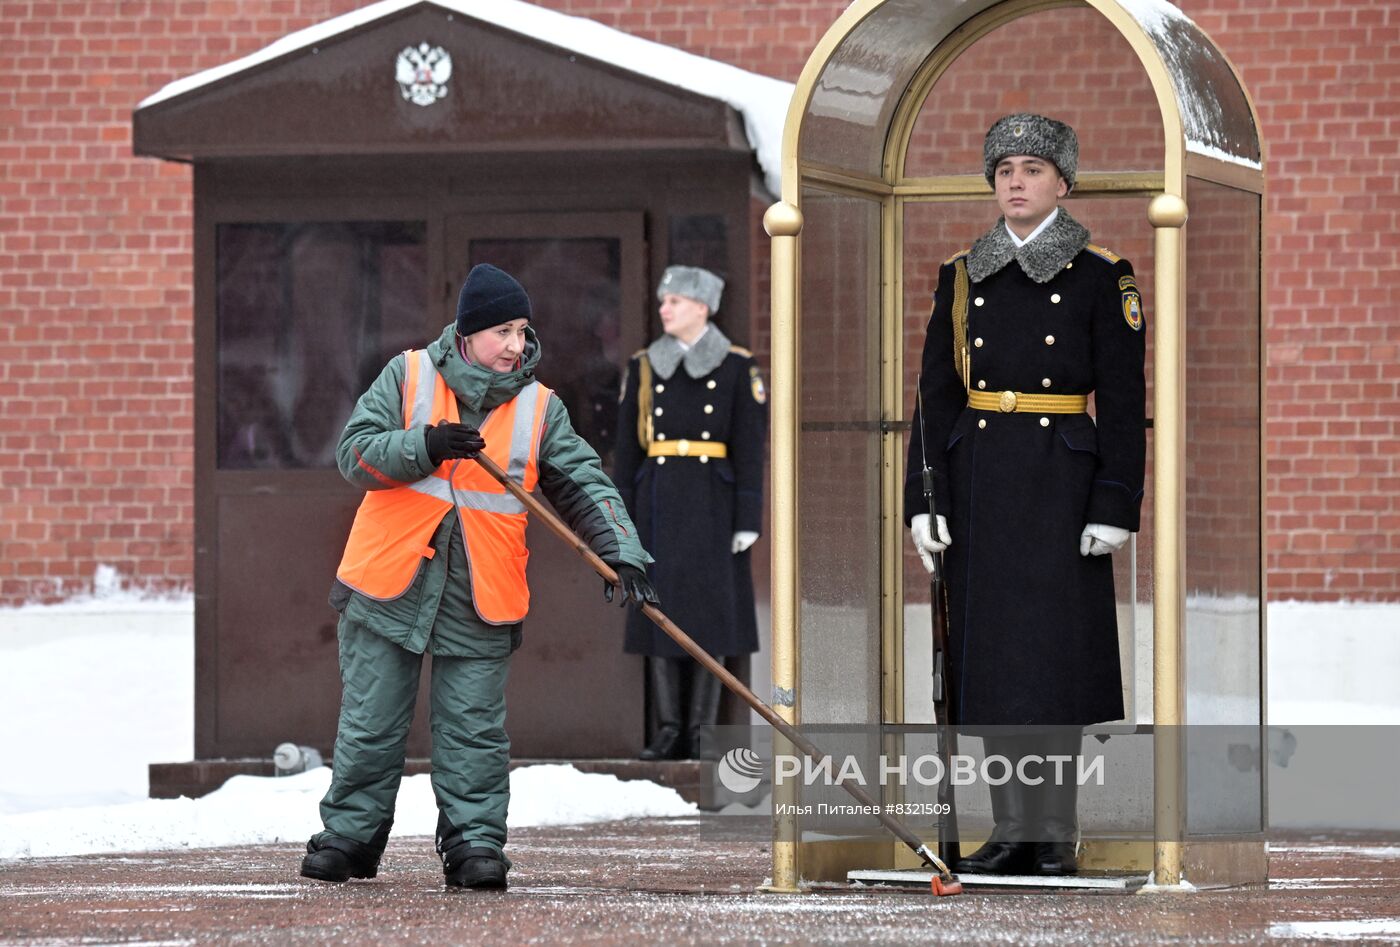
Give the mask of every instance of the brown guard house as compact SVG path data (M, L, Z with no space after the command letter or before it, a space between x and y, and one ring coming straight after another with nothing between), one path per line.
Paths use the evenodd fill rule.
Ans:
M791 86L528 4L386 1L290 35L249 57L173 83L141 104L134 113L135 152L193 165L195 246L196 694L195 758L265 758L283 740L330 749L336 729L339 688L335 618L326 597L360 494L336 472L334 446L355 401L392 355L433 339L454 314L456 290L471 265L488 260L517 275L531 292L546 353L540 378L563 396L576 426L610 465L620 370L656 329L651 288L671 261L704 265L729 279L720 324L741 345L750 337L751 197L776 192L776 167L766 180L754 152L775 154ZM517 757L630 757L645 738L641 660L621 654L622 615L602 605L600 580L537 524L531 527L533 603L509 683L510 732ZM426 756L427 727L415 726L409 755Z

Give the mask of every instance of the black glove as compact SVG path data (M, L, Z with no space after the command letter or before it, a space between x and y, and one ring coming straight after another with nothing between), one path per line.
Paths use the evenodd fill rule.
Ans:
M618 606L625 606L629 598L639 606L644 603L659 604L659 597L647 577L645 572L630 565L610 563L618 575L620 594L618 598ZM605 587L604 592L605 600L611 604L614 599L614 585L604 580Z
M472 458L485 447L485 442L478 430L472 426L460 423L452 423L442 420L437 426L426 428L425 439L429 459L434 468L449 459Z

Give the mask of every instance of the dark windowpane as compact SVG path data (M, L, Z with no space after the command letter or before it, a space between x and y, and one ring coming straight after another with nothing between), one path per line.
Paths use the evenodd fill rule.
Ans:
M225 224L217 228L218 463L221 469L334 467L338 438L357 400L394 353L422 344L427 287L426 226L419 222L300 223Z
M682 265L703 267L723 277L727 277L728 261L727 234L724 217L716 215L685 215L670 218L668 261L670 265Z
M540 380L555 391L567 407L574 428L602 457L605 469L611 468L621 367L630 353L619 350L621 321L621 242L616 238L526 238L474 239L469 242L470 263L491 263L516 277L528 291L544 354L539 371Z

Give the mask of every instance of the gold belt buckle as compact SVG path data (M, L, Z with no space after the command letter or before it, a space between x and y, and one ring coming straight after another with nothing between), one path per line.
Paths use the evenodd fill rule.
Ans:
M1004 413L1011 413L1016 410L1017 402L1017 394L1013 391L1007 390L1001 392L998 406L1000 411Z
M681 439L677 441L677 452L679 456L688 456L690 452L690 443L688 439Z

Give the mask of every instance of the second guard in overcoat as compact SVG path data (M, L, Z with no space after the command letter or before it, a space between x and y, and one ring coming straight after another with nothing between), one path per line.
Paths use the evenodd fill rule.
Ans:
M677 307L701 306L706 313L690 345L669 332L631 357L621 393L614 479L641 532L641 541L655 558L648 571L670 617L712 655L719 658L755 652L758 638L749 547L762 529L762 492L767 410L763 378L751 352L733 344L707 317L718 305L722 281L707 271L692 267L669 267L658 289L666 324L669 296ZM667 729L669 693L677 675L688 678L689 702L681 715L692 744L702 737L700 729L713 723L719 695L718 683L638 611L628 614L625 651L649 656L653 704L662 711L659 729ZM668 730L643 758L661 758L684 754L686 744ZM692 756L706 754L690 745Z

